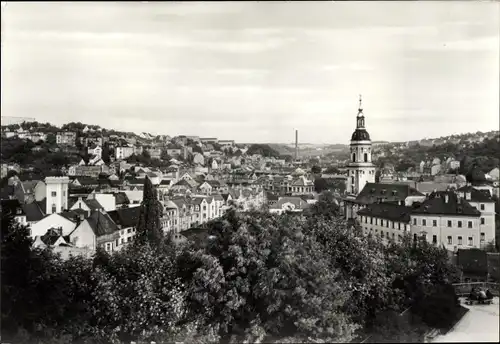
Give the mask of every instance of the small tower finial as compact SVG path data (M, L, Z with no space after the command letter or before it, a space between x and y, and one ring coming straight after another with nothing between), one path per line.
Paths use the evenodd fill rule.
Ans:
M359 112L362 112L362 96L360 93L359 98Z

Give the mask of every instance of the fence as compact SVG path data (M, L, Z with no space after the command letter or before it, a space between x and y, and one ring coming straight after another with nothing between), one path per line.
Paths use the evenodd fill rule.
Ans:
M474 287L484 289L489 289L494 296L499 296L500 294L500 284L498 283L486 282L470 282L466 283L459 283L453 284L454 287L457 295L460 296L465 296L470 294L472 288Z

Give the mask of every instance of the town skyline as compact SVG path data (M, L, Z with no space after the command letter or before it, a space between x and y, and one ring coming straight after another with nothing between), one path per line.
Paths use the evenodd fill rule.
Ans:
M331 3L213 3L43 3L11 3L3 7L2 36L2 113L9 116L34 117L39 121L60 125L70 122L80 122L123 131L146 132L153 134L215 136L240 142L271 143L293 143L295 129L299 129L299 143L347 144L354 129L359 94L363 94L363 104L367 128L374 141L407 141L470 132L496 130L498 126L499 60L498 34L499 30L498 2L469 3Z

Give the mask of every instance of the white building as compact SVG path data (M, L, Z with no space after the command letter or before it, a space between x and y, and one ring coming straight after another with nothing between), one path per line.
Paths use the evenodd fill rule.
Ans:
M365 234L377 235L386 240L400 241L405 234L411 235L414 240L422 238L433 244L442 246L451 251L469 248L481 248L495 239L494 222L493 228L481 224L484 215L470 203L452 191L434 192L419 205L415 207L388 203L373 203L358 211L358 220Z
M348 176L346 188L348 194L355 196L359 194L364 187L366 183L375 182L375 167L372 162L372 156L370 135L365 128L365 120L360 98L360 104L358 112L356 129L352 135L351 139L350 148L351 157L350 162L347 166Z
M66 177L46 177L45 181L46 189L46 208L45 213L48 215L61 212L68 209L68 191L69 177L65 176Z
M134 147L125 146L115 147L115 158L118 160L127 158L134 154Z

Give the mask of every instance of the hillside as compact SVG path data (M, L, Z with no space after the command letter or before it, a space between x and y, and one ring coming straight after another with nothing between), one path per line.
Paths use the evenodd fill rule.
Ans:
M348 146L339 144L329 145L320 145L322 144L314 145L313 144L301 145L299 143L299 150L298 152L299 158L306 158L316 156L321 156L341 152L348 150ZM271 148L277 151L282 155L289 155L294 156L295 152L295 149L293 145L279 144L268 144Z

